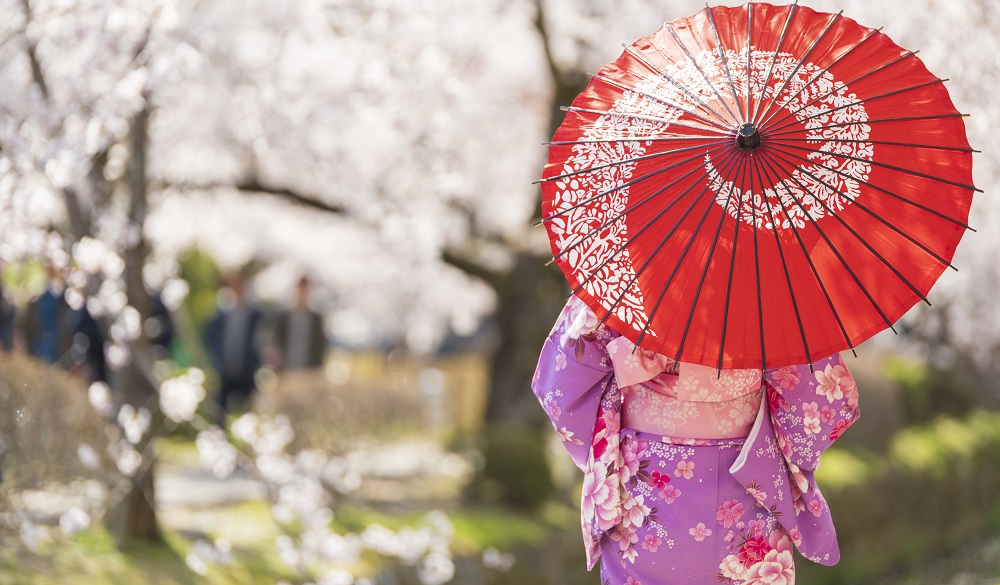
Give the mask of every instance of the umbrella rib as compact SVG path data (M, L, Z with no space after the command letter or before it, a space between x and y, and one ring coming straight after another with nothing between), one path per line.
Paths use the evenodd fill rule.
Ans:
M748 16L747 25L747 39L746 43L747 51L747 64L746 87L746 104L748 114L751 110L752 95L751 86L751 67L752 61L751 57L752 51L752 33L754 5L752 0L747 4L747 12Z
M711 198L691 237L681 254L676 265L668 278L666 283L657 300L651 310L646 323L641 332L637 340L636 345L640 345L656 312L661 304L667 290L670 286L690 248L694 241L695 237L700 230L710 210L714 207L715 203L714 198ZM736 164L735 157L726 162L730 165L725 177L728 180L730 172L735 169ZM701 199L708 190L711 184L707 182L698 198ZM666 241L666 237L657 248L657 252ZM680 222L673 228L675 229L680 226ZM692 206L688 211L694 207Z
M761 352L761 370L766 372L766 348L764 330L764 324L761 289L759 248L756 224L757 218L754 216L754 223L751 227L754 240L755 280L757 296L758 318ZM751 164L749 167L750 178L748 184L752 194L753 186L753 177L756 166L756 160L751 157ZM806 357L809 358L808 348L806 348Z
M886 141L836 138L832 140L833 142L846 143L862 143L892 146L899 146L911 148L919 148L963 152L973 153L978 151L971 148L965 147L938 145ZM821 140L817 138L801 137L803 138L775 138L774 142L817 142ZM826 129L826 127L820 127L809 131Z
M839 87L836 87L804 104L794 111L789 110L784 116L772 123L777 125L791 118L795 118L799 112L828 97L848 89L849 85L882 71L893 65L901 62L910 57L916 56L915 52L910 51L891 61L865 73L848 82L841 83ZM808 120L846 108L864 104L877 99L936 84L945 81L940 79L934 81L870 97L814 114L798 121L802 123ZM795 124L794 120L782 125L774 127L773 130L780 130Z
M743 213L743 207L744 196L741 189L737 211L737 216L735 220L735 225L727 287L726 292L726 297L723 314L722 331L720 342L719 353L717 364L717 368L721 373L727 329L729 308L730 304L736 255L741 224L741 216ZM743 180L740 184L746 184L746 174L750 167L747 160L750 155L744 155L741 164L741 170L743 174ZM757 250L756 245L756 229L754 231L755 258ZM752 187L749 191L752 198ZM766 357L761 360L766 362ZM725 218L725 214L723 214L723 221Z
M671 165L659 169L600 193L588 198L569 207L560 210L538 221L533 225L536 227L556 217L559 217L573 210L588 204L595 200L636 184L684 164L692 162L704 156L699 152L695 156L687 158ZM722 146L717 146L706 151L707 152L717 150Z
M821 41L832 28L832 26L842 17L843 9L841 11L833 15L830 21L818 37L815 39L810 47L799 60L796 66L786 78L781 87L776 92L772 93L772 97L767 106L763 111L759 111L759 106L765 100L766 92L762 90L762 96L753 117L754 123L760 125L760 117L768 114L780 95L784 92L789 83Z
M790 25L798 6L797 5L797 0L795 2L790 9L788 18L786 20L781 33L769 67L768 73L762 86L762 97L755 108L754 115L749 119L756 124L758 111L757 110L762 102L773 73L776 62ZM751 58L748 52L748 60Z
M694 110L688 109L682 105L671 102L652 94L600 75L595 73L592 77L610 84L627 91L632 91L640 95L643 95L669 107L676 109L719 129L728 132L730 128L718 122L695 113Z
M867 41L875 37L877 33L881 31L881 28L877 29L873 29L855 45L844 52L823 69L815 74L811 79L785 100L783 104L758 125L758 127L764 126L776 115L803 92L807 88L811 86L834 66ZM777 100L777 96L773 99Z
M619 116L627 118L648 121L670 125L679 126L721 135L727 133L719 130L676 120L623 112L606 111L593 109L569 106L559 108L567 112L571 112L593 114L607 116Z
M689 136L674 135L670 136L657 136L639 137L635 136L615 138L593 139L584 139L572 141L551 141L542 143L543 146L560 146L590 144L597 144L643 142L659 142L680 141L703 140L716 140L719 136L687 135Z
M550 177L544 177L531 184L536 184L550 182L588 173L594 172L617 166L638 162L664 156L686 152L703 148L705 145L695 145L693 146L659 152L628 159L612 162L596 166L569 172Z
M783 248L781 244L774 212L767 197L764 195L763 199L767 208L768 218L775 240L789 292L801 337L807 360L811 362L812 356L807 340L801 315L796 298ZM759 318L761 322L761 334L762 356L764 345L764 336L763 329L764 325L759 273L759 258L757 267L758 275L757 285ZM753 168L757 170L757 176L761 189L761 193L765 193L764 173L760 171L758 158L753 157ZM849 345L850 340L842 323L840 327ZM831 300L827 294L827 299L830 304L832 312L837 315ZM814 274L821 287L823 286L814 268ZM756 244L756 229L754 230ZM807 260L811 261L806 253ZM799 239L797 232L795 238ZM793 231L796 226L792 225Z
M908 117L884 118L880 119L858 120L834 124L829 124L815 129L827 129L858 125L867 125L879 123L914 121L952 118L959 117L967 117L969 114L954 113L946 114ZM795 128L778 133L772 130L768 130L768 137L774 137L804 132L801 128Z
M621 213L597 227L593 229L585 235L580 237L577 241L563 249L550 260L546 264L546 266L556 261L591 237L607 228L618 221L627 214L631 212L660 195L669 188L675 185L692 174L700 170L700 167L694 166L691 170L657 190L640 201L625 208ZM712 150L718 150L722 147L717 147Z
M834 213L832 209L820 198L816 196L816 199L830 215L834 217L876 257L929 306L931 306L931 304L923 293L915 286L894 266L864 238L838 214ZM813 179L819 182L832 192L837 193L841 193L824 180L801 168L799 170ZM785 163L789 162L782 157Z
M839 260L865 296L883 319L888 327L895 333L896 332L893 325L884 312L865 287L860 279L830 240L828 235L823 231L818 222L805 208L801 201L789 190L788 192L792 199L813 225L816 230ZM804 192L809 194L818 199L815 194L801 183L792 174L789 178ZM767 152L761 154L766 158L770 158Z
M722 210L716 232L711 245L699 283L694 296L687 320L674 361L680 361L683 350L703 287L718 243L725 220L728 215L728 208L732 199L734 189L738 190L734 179L733 186L729 188L725 205ZM747 155L737 157L738 165L734 178L739 175L746 163ZM696 234L700 231L701 223L698 228L692 235L691 244ZM707 216L708 209L702 219ZM742 192L740 201L742 205Z
M873 160L869 160L835 152L822 151L831 155L845 159L863 163L871 164L899 172L932 180L942 183L973 191L982 193L983 191L975 187L917 171L907 169ZM805 147L797 146L790 144L786 144L786 148L791 148L808 152L816 152L816 150Z
M739 124L738 118L729 106L725 99L724 100L718 90L708 78L686 46L679 38L669 23L664 22L664 27L682 50L690 62L699 73L718 98L723 107L729 115L733 124ZM651 39L651 43L661 55L665 55L663 51ZM714 112L722 121L726 121L719 113Z
M854 346L831 298L824 282L810 256L808 249L799 233L799 229L795 224L786 208L782 205L782 210L812 272L835 318L847 344L854 353ZM785 262L783 251L777 231L777 223L769 200L764 197L776 239L783 263ZM804 328L800 318L787 266L784 266L790 292L799 322L804 344L805 346L805 337ZM780 175L766 159L760 162L772 171L777 179ZM808 357L811 361L811 355L806 344ZM770 175L766 172L770 180ZM763 178L761 182L763 187ZM784 182L783 178L780 182Z
M618 305L640 276L650 264L652 260L685 220L708 189L707 183L700 194L695 198L674 225L632 277L628 284L624 287L601 320L603 324L613 313ZM630 241L635 239L651 226L677 202L688 194L698 183L694 183L679 195L676 200L662 210L633 235L630 237ZM581 283L573 291L574 295L584 289L584 284L598 274L612 259L625 250L625 245L623 245L606 259ZM652 316L649 316L643 332L647 329Z
M652 71L675 86L696 103L697 103L708 111L715 115L723 123L727 122L726 118L700 98L694 94L686 87L655 65L650 62L636 50L629 46L623 44L625 50ZM722 104L728 108L724 102ZM662 52L657 48L658 51Z
M946 266L957 271L957 268L944 258L913 237L870 209L862 203L859 202L857 198L853 198L851 203L874 217L901 236L920 248L935 259ZM781 153L797 158L802 161L809 164L814 164L848 179L854 180L876 189L906 202L913 203L908 200L866 182L836 169L824 165L820 165L798 154L787 152ZM920 205L916 205L920 209L932 212L939 216L947 219L947 217L941 214ZM959 224L962 228L969 229L967 225Z
M720 34L718 30L714 15L710 7L706 4L706 10L715 36L726 74L728 82L732 92L735 104L740 113L741 121L746 121L749 113L744 114L736 89L734 81L728 64L728 60L725 53L725 48L722 43ZM794 12L795 6L793 6L792 12ZM795 4L797 5L798 0L795 0Z

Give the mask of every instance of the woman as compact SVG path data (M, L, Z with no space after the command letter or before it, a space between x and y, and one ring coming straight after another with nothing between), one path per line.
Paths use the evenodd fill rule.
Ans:
M855 382L837 354L808 365L767 370L722 370L673 361L635 346L601 323L581 300L571 297L543 348L532 387L576 464L585 472L581 509L588 569L601 557L602 583L636 585L729 583L735 585L789 585L794 583L793 546L814 562L831 565L840 559L830 511L813 478L821 455L859 416Z

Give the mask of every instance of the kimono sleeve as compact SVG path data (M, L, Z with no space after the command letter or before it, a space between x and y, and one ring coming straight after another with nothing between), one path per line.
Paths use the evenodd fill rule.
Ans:
M765 378L770 411L779 445L787 461L803 471L814 471L818 468L821 456L859 416L858 391L854 380L838 353L813 363L812 372L807 365L790 366L766 371Z
M602 396L613 378L612 364L606 349L607 343L618 334L602 325L591 310L576 297L571 296L543 347L532 383L534 392L576 465L585 471L590 454L591 440Z

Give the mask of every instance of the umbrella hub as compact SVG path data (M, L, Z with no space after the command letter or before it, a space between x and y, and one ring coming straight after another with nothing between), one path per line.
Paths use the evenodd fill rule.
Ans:
M736 137L736 144L743 150L749 152L758 148L761 144L761 136L756 126L752 122L748 122L741 125L738 129Z

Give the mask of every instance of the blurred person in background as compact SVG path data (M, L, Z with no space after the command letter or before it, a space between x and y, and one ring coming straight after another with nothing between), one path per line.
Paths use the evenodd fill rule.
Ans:
M225 279L225 284L219 293L219 309L208 324L206 335L206 346L219 377L219 386L217 395L218 417L221 422L231 409L242 409L251 398L256 387L255 374L260 364L259 348L257 342L257 334L261 316L260 310L248 301L244 274L234 273Z
M327 341L325 336L322 316L310 307L310 299L312 287L310 279L303 275L296 283L292 307L280 313L275 324L273 344L277 368L287 372L322 367Z
M98 322L94 319L81 299L79 306L71 306L66 297L66 287L59 267L49 264L46 268L46 285L42 293L30 301L25 309L20 327L26 350L32 357L48 363L59 365L88 383L107 380L107 371L104 347L104 337ZM0 321L0 336L3 332L4 322Z
M15 327L17 315L15 306L6 293L2 280L0 278L0 349L0 353L10 353L14 348ZM0 274L2 274L2 266L0 266Z

